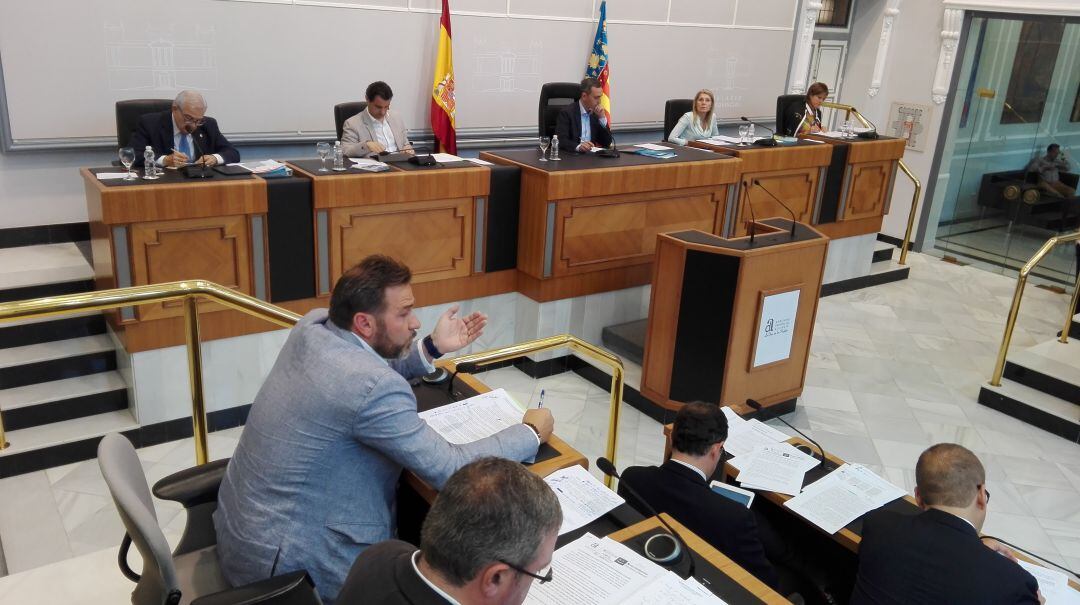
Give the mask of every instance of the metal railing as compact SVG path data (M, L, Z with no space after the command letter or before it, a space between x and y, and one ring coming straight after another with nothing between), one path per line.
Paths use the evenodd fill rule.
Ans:
M183 300L189 380L192 396L192 420L197 464L202 465L209 461L207 428L197 299L203 297L233 309L287 328L292 327L302 317L288 310L208 281L192 280L73 294L0 304L0 323L21 319L55 316L80 311L105 310L173 300ZM623 391L624 371L622 360L613 354L571 335L564 334L525 342L492 350L461 356L450 360L456 368L468 363L478 367L521 357L528 354L563 348L568 348L609 367L612 374L607 457L615 462L620 407ZM5 435L2 414L0 412L0 450L8 447Z
M902 243L900 256L898 264L905 265L907 261L907 257L913 232L915 219L917 215L918 202L921 191L921 182L909 168L901 157L898 161L898 165L901 170L912 182L914 186L914 190L904 238ZM830 108L845 111L845 119L850 120L852 114L865 128L875 128L855 107L845 104L830 102L823 102L822 107Z
M1059 245L1071 242L1080 242L1080 230L1073 233L1051 237L1042 246L1020 270L1017 279L1017 283L1007 320L1001 346L999 350L993 374L989 383L992 386L1000 386L1005 367L1007 354L1017 319L1028 276L1051 251ZM1060 343L1068 343L1068 339L1072 318L1075 314L1080 296L1080 277L1078 277L1065 317L1064 326L1059 339Z
M189 380L192 396L192 417L197 465L205 464L208 460L207 430L197 299L203 297L228 307L284 327L291 327L302 317L298 314L208 281L191 280L185 281L98 291L12 302L0 304L0 324L11 320L54 316L78 311L105 310L173 300L183 300ZM0 414L0 449L8 447Z
M609 367L612 375L610 393L609 422L606 449L606 458L615 463L620 409L623 393L624 367L620 357L569 334L564 334L525 342L498 349L461 356L451 360L459 368L465 364L486 365L512 360L530 354L564 348L577 352ZM610 488L613 482L611 476L605 476L605 485Z

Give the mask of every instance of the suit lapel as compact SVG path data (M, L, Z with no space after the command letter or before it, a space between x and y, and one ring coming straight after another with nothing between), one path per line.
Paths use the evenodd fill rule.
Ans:
M172 111L166 111L161 126L162 141L164 144L164 154L170 154L174 145L173 126Z

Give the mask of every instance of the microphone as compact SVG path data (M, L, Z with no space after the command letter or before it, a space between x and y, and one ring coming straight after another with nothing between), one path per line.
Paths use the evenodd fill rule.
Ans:
M763 190L787 211L788 211L792 218L791 239L795 239L796 223L796 219L792 210L770 191L761 184L758 179L754 179L753 184Z
M756 228L756 219L751 201L749 195L749 184L744 181L743 184L743 194L745 202L751 216L751 221L748 227L750 239L749 242L749 247L753 246Z
M741 116L740 119L745 122L765 129L772 133L772 137L756 140L752 144L760 146L771 147L777 146L777 143L775 139L775 130L764 125L751 120L745 116Z
M659 521L670 533L666 534L655 534L645 541L644 552L647 558L659 564L667 564L676 561L681 551L685 551L689 560L689 566L687 578L694 578L696 566L693 554L682 538L647 502L628 484L623 482L613 463L605 457L601 457L596 460L597 467L607 476L620 480L620 486L624 487L651 515L656 517ZM650 544L655 541L659 543L670 542L670 555L655 555L650 550Z
M820 453L820 457L814 456L811 449L810 455L820 459L819 465L827 472L834 470L835 467L827 460L822 447L817 442L789 423L780 416L775 414L771 411L766 409L756 400L749 398L745 401L748 406L764 415L766 420L772 418L779 420L812 444L817 447Z
M870 131L857 133L856 137L864 139L875 140L879 138L878 130L875 124L865 116L861 116L871 125L872 130ZM855 109L853 106L852 108L854 111Z
M200 127L195 130L192 134L192 142L199 154L200 158L206 155L203 151L203 147L199 145L199 141L204 137ZM206 176L207 167L204 162L201 166L202 176Z

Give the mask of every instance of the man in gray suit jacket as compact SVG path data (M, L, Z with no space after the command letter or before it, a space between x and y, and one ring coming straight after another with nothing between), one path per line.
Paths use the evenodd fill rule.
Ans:
M414 345L413 340L420 325L412 311L411 273L407 267L389 257L374 255L347 271L336 283L328 310L312 310L294 327L256 398L221 485L214 519L218 540L218 553L226 579L236 586L301 569L309 571L324 602L333 603L353 562L366 547L393 537L396 489L403 467L439 489L457 469L482 456L496 456L518 461L530 459L552 432L554 422L548 410L528 410L521 423L479 441L462 445L450 444L418 417L414 395L406 379L433 371L432 359L467 346L479 336L487 319L480 313L458 318L456 305L442 315L431 335Z
M365 157L386 152L402 152L410 154L414 152L411 143L408 139L404 122L398 114L390 112L390 104L393 94L392 90L385 82L377 81L369 85L366 91L367 106L365 110L345 121L343 125L342 143L344 155L351 157Z

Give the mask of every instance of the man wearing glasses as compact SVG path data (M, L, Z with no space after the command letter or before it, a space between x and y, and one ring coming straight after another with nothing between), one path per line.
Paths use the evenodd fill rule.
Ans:
M1042 602L1035 577L1018 565L1011 551L993 539L980 539L990 497L983 465L971 451L957 444L941 443L928 448L919 457L915 471L915 499L923 513L911 515L880 509L870 513L864 518L856 584L850 603L854 605L877 604L929 604L948 603L952 605L1033 604Z
M173 103L170 111L146 114L140 117L130 143L135 152L135 166L143 165L143 151L147 145L152 146L158 166L179 167L191 164L210 166L239 162L240 154L219 130L216 120L205 116L208 104L199 92L186 90L179 93Z
M551 562L563 515L558 500L544 481L516 462L489 457L468 464L451 476L436 499L422 526L420 550L403 541L392 540L370 547L357 558L336 601L338 605L364 604L369 605L474 605L485 604L518 605L523 602L534 580L543 583L552 581Z

